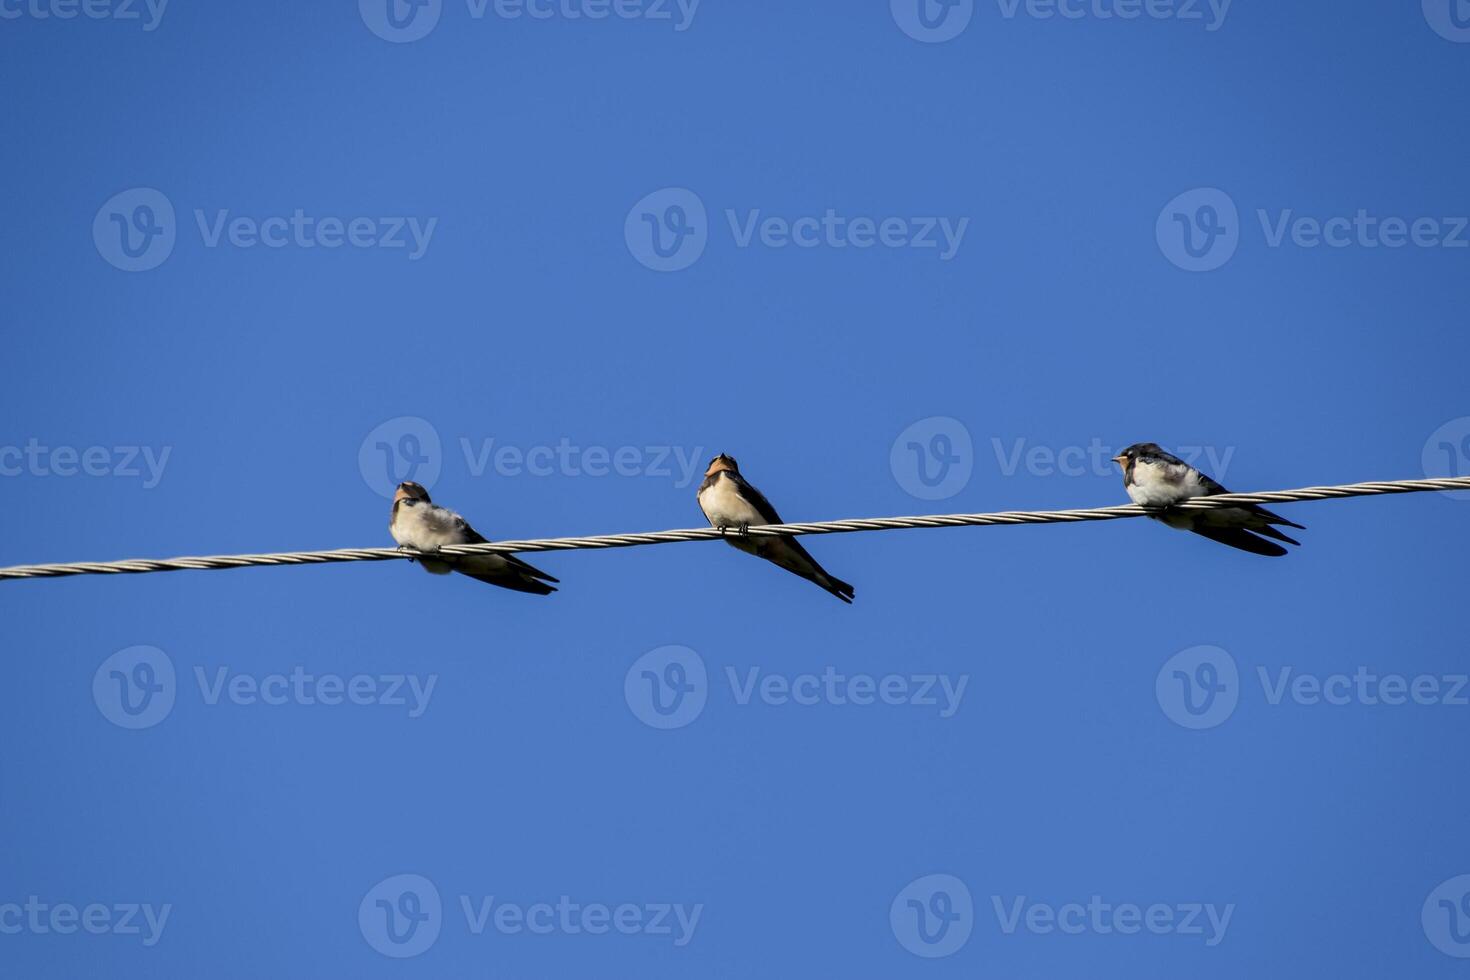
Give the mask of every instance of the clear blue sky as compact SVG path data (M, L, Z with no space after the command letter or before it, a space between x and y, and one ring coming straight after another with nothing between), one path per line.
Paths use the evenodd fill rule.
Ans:
M1192 4L1049 5L865 3L636 3L430 4L107 5L0 0L4 384L0 392L0 564L388 545L386 487L411 472L493 538L693 527L704 522L678 461L730 452L788 520L1111 504L1127 499L1105 457L1134 440L1194 448L1228 487L1248 490L1470 471L1464 89L1470 78L1469 14L1444 2ZM826 568L857 586L854 606L718 542L532 558L563 581L554 597L522 596L399 562L7 583L0 717L0 973L14 977L877 976L1460 976L1469 938L1466 741L1464 593L1470 502L1427 494L1282 507L1308 528L1288 558L1261 559L1147 522L839 535L808 542ZM1218 701L1181 700L1182 679L1218 685Z

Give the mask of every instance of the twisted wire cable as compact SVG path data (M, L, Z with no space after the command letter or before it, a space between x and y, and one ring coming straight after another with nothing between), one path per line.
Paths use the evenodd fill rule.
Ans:
M753 526L743 529L699 528L575 537L499 541L492 543L448 546L431 554L396 548L360 548L314 551L23 565L0 568L0 580L58 577L91 574L124 574L190 570L213 570L257 566L294 565L393 560L498 553L560 551L615 548L718 539L743 533L753 537L786 536L905 529L1088 522L1159 515L1163 510L1130 504L1097 508L869 518ZM1278 504L1329 499L1433 491L1470 490L1470 476L1409 480L1380 481L1263 492L1223 494L1184 501L1168 510L1200 510L1248 504Z

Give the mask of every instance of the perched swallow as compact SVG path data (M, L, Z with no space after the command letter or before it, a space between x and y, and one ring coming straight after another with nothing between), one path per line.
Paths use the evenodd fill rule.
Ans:
M1125 488L1133 503L1147 507L1168 507L1191 498L1229 493L1221 484L1152 443L1139 443L1128 447L1112 458L1123 470ZM1189 530L1223 544L1262 556L1283 556L1288 550L1266 538L1295 545L1301 544L1272 525L1283 525L1299 529L1305 528L1255 504L1204 510L1174 510L1151 516L1174 528Z
M401 546L424 552L433 552L444 546L487 543L487 539L478 533L456 512L432 503L426 489L415 482L404 482L398 486L394 497L389 528L394 540ZM517 591L546 595L557 590L550 585L558 580L510 554L487 554L467 556L447 556L443 559L420 559L424 568L435 575L456 571L480 581Z
M747 526L784 523L767 499L740 475L736 460L723 453L711 460L697 494L698 503L711 525L720 529L739 528L740 537L726 537L729 544L745 552L764 558L816 584L845 602L852 603L854 587L829 575L794 537L745 537Z

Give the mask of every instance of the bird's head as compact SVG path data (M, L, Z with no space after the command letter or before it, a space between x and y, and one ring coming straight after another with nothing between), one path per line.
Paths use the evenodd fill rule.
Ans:
M1157 455L1163 452L1162 448L1157 444L1149 442L1133 444L1120 451L1119 455L1112 457L1112 461L1116 463L1126 471L1138 459Z
M395 504L402 500L409 500L430 502L430 498L426 489L418 483L406 480L398 485L394 497Z
M739 474L738 465L735 459L728 455L721 453L711 460L705 473L705 477L711 477L722 471L728 471Z

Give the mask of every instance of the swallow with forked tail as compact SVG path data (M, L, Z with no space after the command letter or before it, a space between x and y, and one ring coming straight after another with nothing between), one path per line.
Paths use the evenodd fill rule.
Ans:
M426 489L415 482L404 482L398 486L394 497L389 528L394 540L403 548L410 548L420 552L434 552L445 546L489 543L461 516L452 510L433 504ZM512 590L543 595L557 591L551 584L559 581L509 553L419 559L424 568L435 575L455 571L480 581Z
M711 525L723 530L737 528L739 535L726 537L727 542L738 549L765 559L812 582L848 604L853 601L854 587L828 574L794 537L748 537L744 533L749 526L784 523L769 501L740 475L736 460L724 453L711 460L697 494L698 503Z
M1113 459L1123 470L1125 488L1133 503L1147 507L1166 508L1192 498L1229 493L1220 483L1152 443L1138 443L1125 448ZM1301 543L1278 530L1274 524L1305 530L1303 525L1292 522L1257 505L1247 504L1242 506L1194 510L1166 510L1151 517L1175 528L1188 530L1229 546L1263 556L1283 556L1288 550L1266 538L1294 545Z

